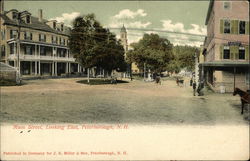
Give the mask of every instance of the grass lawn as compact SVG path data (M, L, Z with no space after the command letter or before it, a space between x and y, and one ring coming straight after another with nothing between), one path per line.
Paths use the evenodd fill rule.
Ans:
M90 79L90 80L89 84L87 80L81 80L76 82L79 83L93 85L97 85L110 84L114 84L116 83L111 83L111 79ZM117 84L124 83L130 83L128 81L118 80L116 82Z

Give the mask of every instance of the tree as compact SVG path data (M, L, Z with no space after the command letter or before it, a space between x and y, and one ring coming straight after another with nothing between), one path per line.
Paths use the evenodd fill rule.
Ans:
M179 64L180 69L181 68L185 68L190 71L192 71L194 70L195 62L195 52L197 52L197 48L196 47L188 46L180 46L176 45L178 46L174 46L173 51L174 55L174 59L172 63L171 61L171 65L173 62L173 64L175 63Z
M159 73L164 71L167 69L167 65L169 61L173 58L172 47L173 46L170 42L170 41L164 38L160 38L159 35L155 34L144 34L143 38L137 43L130 44L133 48L133 50L129 51L127 54L127 62L132 63L130 62L135 62L139 69L142 70L144 69L144 62L146 65L147 69L149 69L153 72L155 73Z
M87 14L89 15L80 16L75 19L73 23L73 27L70 33L69 44L71 51L78 62L83 66L88 69L88 83L89 81L89 68L96 67L100 67L106 70L110 73L113 70L124 70L124 66L125 62L124 57L124 50L120 42L116 39L115 35L111 33L108 29L103 28L99 22L95 18L95 14Z

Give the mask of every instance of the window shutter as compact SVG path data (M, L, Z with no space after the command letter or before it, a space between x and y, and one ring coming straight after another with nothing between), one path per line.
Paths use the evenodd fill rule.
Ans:
M235 55L235 60L238 60L239 58L239 46L235 46L235 50L234 57Z
M46 35L44 35L44 40L46 43Z
M33 36L31 32L30 35L30 39L33 40Z
M222 44L220 47L220 59L222 60L223 59L223 55L224 47Z
M230 51L230 59L233 60L234 59L235 47L236 46L231 46L229 47Z
M41 34L39 34L39 41L41 41Z
M220 33L223 34L224 33L223 29L224 31L224 20L222 18L220 21Z
M235 28L234 34L239 34L239 20L235 20L234 23L234 30Z
M10 30L10 38L13 38L13 30Z
M248 36L249 34L249 21L246 21L246 32L245 32Z
M249 45L245 46L245 59L248 60L249 60Z
M230 20L230 31L231 29L230 33L233 34L235 34L235 27L234 23L235 25L235 20Z

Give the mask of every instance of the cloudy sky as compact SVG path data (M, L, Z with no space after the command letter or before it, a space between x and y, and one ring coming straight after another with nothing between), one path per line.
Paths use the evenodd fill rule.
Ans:
M111 28L111 31L116 33L119 38L119 29L124 24L127 29L128 27L128 41L129 43L138 41L144 33L157 33L161 36L169 39L174 44L198 46L202 44L206 31L205 20L208 7L209 1L156 1L158 2L150 1L63 1L65 2L57 1L5 1L5 11L14 8L20 10L27 10L32 13L33 17L38 15L38 9L43 9L43 16L47 19L55 19L60 22L63 22L70 26L73 19L78 16L90 13L94 13L99 21L106 27Z

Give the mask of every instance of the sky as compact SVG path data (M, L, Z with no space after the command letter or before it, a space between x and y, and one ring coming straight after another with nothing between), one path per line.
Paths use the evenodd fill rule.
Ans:
M175 45L184 45L199 46L203 43L206 32L205 20L209 3L209 1L62 1L7 1L5 3L5 10L16 9L21 11L26 10L30 12L34 16L38 16L38 9L42 9L44 18L49 20L51 19L55 19L59 22L63 22L67 25L70 26L75 17L81 15L85 15L89 13L93 13L96 15L96 19L105 27L110 28L113 33L117 34L118 39L119 37L119 29L124 24L127 29L129 43L136 42L141 39L144 33L156 33L163 37L168 39ZM192 34L199 35L197 36L192 36Z

